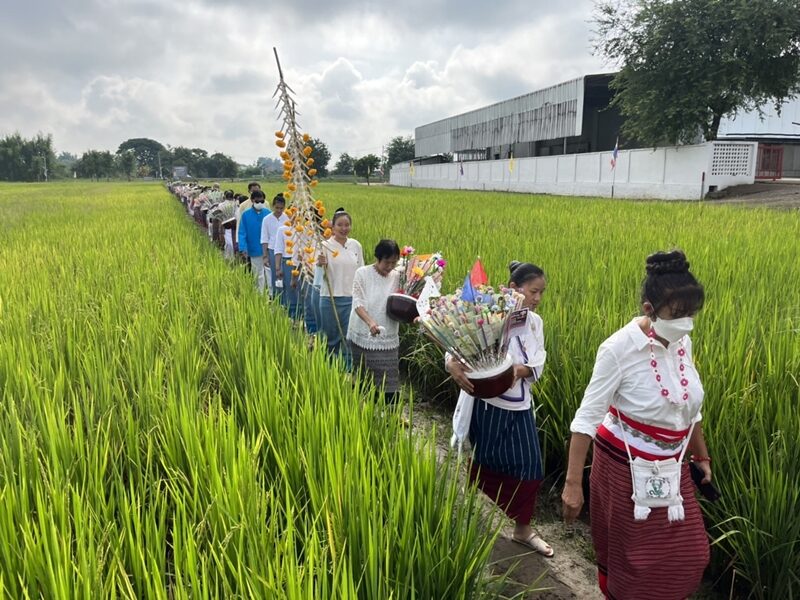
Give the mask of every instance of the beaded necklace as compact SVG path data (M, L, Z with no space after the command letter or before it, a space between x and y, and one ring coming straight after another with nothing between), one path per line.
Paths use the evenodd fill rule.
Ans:
M682 341L678 341L679 347L677 352L679 359L679 367L680 383L682 390L682 394L680 398L675 398L667 387L663 385L662 380L663 379L658 369L658 363L655 356L654 349L654 344L655 332L651 329L648 333L650 348L650 362L655 378L661 389L661 396L674 404L682 404L687 402L689 398L688 385L689 383L685 373L685 369L684 358L686 354Z

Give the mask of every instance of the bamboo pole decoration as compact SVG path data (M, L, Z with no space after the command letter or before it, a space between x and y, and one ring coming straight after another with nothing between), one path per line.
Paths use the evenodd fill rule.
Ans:
M292 88L286 83L276 48L273 48L279 75L279 82L273 96L278 98L276 105L280 126L275 135L284 167L283 178L288 184L284 193L288 206L286 213L290 219L291 230L286 243L287 255L291 256L292 276L305 279L307 284L313 281L317 258L323 248L323 242L332 236L332 224L326 216L326 209L322 201L314 196L313 191L318 184L317 173L311 153L314 149L310 146L311 136L302 132L297 120L298 114ZM334 315L341 339L346 339L339 318L334 306ZM323 271L327 290L332 290L326 265ZM332 256L335 261L335 251Z

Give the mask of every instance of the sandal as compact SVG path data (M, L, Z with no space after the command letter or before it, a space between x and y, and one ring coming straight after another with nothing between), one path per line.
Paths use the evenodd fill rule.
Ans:
M527 547L541 555L547 558L550 558L554 556L554 549L542 539L538 533L534 532L528 537L523 539L518 538L512 534L511 540L522 545Z

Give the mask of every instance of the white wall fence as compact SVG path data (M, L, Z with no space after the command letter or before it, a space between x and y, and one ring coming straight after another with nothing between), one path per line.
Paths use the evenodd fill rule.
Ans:
M613 188L613 197L682 200L701 200L709 190L754 182L758 143L716 141L699 145L619 151L616 169L611 169L611 152L575 154L514 159L511 168L509 159L500 160L420 165L401 163L391 166L390 185L430 188L505 191L581 196L611 197Z

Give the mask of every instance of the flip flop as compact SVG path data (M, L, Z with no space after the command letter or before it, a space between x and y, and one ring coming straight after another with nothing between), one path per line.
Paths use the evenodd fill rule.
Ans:
M554 549L542 539L538 533L534 532L529 537L522 539L518 538L512 534L511 540L526 547L547 558L550 558L554 556Z

